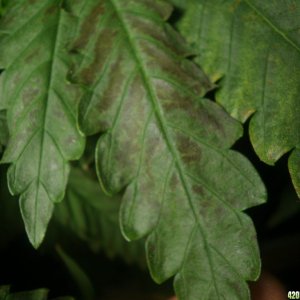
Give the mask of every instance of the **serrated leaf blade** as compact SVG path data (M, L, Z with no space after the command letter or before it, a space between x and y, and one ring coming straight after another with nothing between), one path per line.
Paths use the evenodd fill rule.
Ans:
M199 291L207 291L206 299L222 299L223 293L233 299L248 300L249 294L246 281L258 278L260 263L253 225L249 218L240 211L263 202L265 198L265 191L260 179L248 161L240 154L229 149L242 133L242 127L213 102L200 98L211 86L206 77L197 66L185 58L190 52L181 39L163 20L169 17L171 9L167 4L160 1L135 1L105 0L86 2L85 6L75 5L73 9L80 14L80 25L72 53L80 53L77 58L83 58L73 79L87 87L87 92L81 102L81 125L86 134L103 133L98 142L96 153L99 179L109 193L117 193L125 188L120 215L122 231L129 241L149 235L146 242L148 262L152 277L159 283L175 275L175 286L180 299L197 299ZM184 283L189 278L189 287Z
M64 193L69 170L68 161L79 158L83 149L83 139L77 129L76 121L77 103L77 92L67 82L66 77L69 66L66 51L72 19L61 7L62 1L25 1L9 2L7 9L0 22L1 36L0 64L4 71L1 75L0 91L1 95L1 106L7 109L8 128L10 137L1 163L11 163L8 173L8 183L12 194L21 194L20 201L20 206L28 237L34 247L38 247L43 240L48 223L52 215L54 203L62 200Z
M300 93L299 85L300 67L300 52L299 23L300 6L299 2L294 0L284 1L277 0L273 1L245 0L240 1L204 0L190 0L186 14L180 24L181 31L196 48L199 55L196 60L200 64L214 81L224 77L220 83L220 89L217 95L217 101L222 104L232 116L244 122L251 116L249 130L250 138L256 152L261 160L272 165L286 153L296 148L290 158L289 167L293 182L299 196L300 194L299 176L300 172L297 156L300 140L299 130L300 126L298 105Z

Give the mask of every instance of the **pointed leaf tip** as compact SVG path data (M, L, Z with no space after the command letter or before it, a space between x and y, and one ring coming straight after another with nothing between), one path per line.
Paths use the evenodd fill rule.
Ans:
M10 135L1 163L9 163L8 178L10 190L15 195L21 194L20 201L21 210L27 233L32 244L37 248L44 238L47 226L53 211L53 204L62 200L66 186L68 175L68 161L77 159L81 156L84 146L84 139L78 130L77 123L78 90L66 82L70 59L66 47L73 29L72 19L61 6L61 0L48 0L44 1L31 1L30 6L27 1L9 1L5 13L0 20L1 33L0 66L5 69L1 74L0 80L1 106L7 108L7 122Z

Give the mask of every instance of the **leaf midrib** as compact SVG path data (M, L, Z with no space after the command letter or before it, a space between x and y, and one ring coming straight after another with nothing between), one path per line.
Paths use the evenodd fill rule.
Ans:
M179 156L171 141L168 133L167 126L164 121L162 115L161 109L155 94L151 85L148 73L142 62L142 58L131 34L120 12L120 10L114 0L108 0L115 11L118 19L125 34L127 38L134 57L139 67L145 87L148 93L153 107L157 122L159 123L163 136L168 148L175 160L175 164L190 206L204 241L210 267L215 289L219 299L221 299L214 275L210 254L208 242L205 233L204 229L202 227L192 200L192 196L184 175L184 172L181 166Z
M60 1L56 4L59 5L58 12L56 30L55 35L53 34L55 36L55 40L53 45L52 54L50 59L51 63L51 67L49 73L49 78L48 82L47 93L45 96L45 107L43 116L43 120L41 138L41 145L39 157L39 166L37 175L36 186L35 208L34 215L35 220L34 227L34 238L36 238L37 224L36 219L37 221L37 209L38 201L37 201L40 190L41 185L40 182L40 178L42 170L42 164L44 153L44 148L46 129L46 122L48 109L48 105L50 100L49 92L52 86L55 63L55 56L56 58L58 39L61 20L61 14ZM45 186L44 187L46 192L49 198L49 196L48 192ZM51 201L51 199L48 200Z

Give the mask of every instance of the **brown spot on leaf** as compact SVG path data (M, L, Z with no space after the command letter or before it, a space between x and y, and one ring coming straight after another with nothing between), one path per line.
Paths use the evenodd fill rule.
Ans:
M289 11L292 12L296 12L297 10L297 5L294 3L293 3L289 5Z
M159 79L155 81L155 86L157 95L162 105L164 110L166 113L174 115L175 119L178 117L173 114L183 114L184 111L186 117L193 120L198 123L204 118L207 111L190 95L183 91L181 91L177 88L171 85L171 84Z
M104 4L101 2L96 5L96 6L92 8L90 13L85 19L81 26L80 35L73 45L73 48L77 49L81 49L85 47L85 46L88 42L95 31L97 26L97 21L100 16L104 13L105 9Z
M108 50L109 48L111 52L111 47L110 47L113 43L114 38L116 33L113 30L107 29L101 32L97 39L94 49L94 58L90 65L81 72L81 76L79 77L83 78L85 84L92 85L94 82L98 77L101 72L103 65L109 54ZM113 71L119 66L111 66L111 71Z
M173 189L175 189L177 186L179 182L179 181L178 177L176 173L173 173L173 174L170 180L170 187Z
M210 207L212 206L210 201L208 200L202 200L201 203L201 208L205 210L206 209L212 208Z
M153 257L156 251L156 247L155 243L151 242L147 244L148 248L147 247L148 253L148 255L151 257Z
M220 122L214 114L212 114L205 110L204 110L200 112L202 113L200 114L199 115L199 119L201 120L202 124L207 126L208 128L210 127L212 128L212 132L215 130L224 133L224 129L222 123L220 123Z
M193 185L192 190L198 195L203 195L204 193L203 188L201 186L197 185Z
M182 161L187 164L191 164L197 162L201 160L201 151L197 144L189 138L183 135L179 135L178 138L177 145Z
M203 199L203 201L201 198L201 205L200 210L199 212L202 217L207 220L210 220L210 215L211 215L210 213L212 208L212 204L211 201Z

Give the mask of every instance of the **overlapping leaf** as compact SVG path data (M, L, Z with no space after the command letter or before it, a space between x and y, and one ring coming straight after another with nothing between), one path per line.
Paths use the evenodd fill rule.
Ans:
M81 102L80 123L86 134L104 132L98 142L96 155L99 179L108 193L116 193L125 189L120 212L120 218L123 233L129 241L147 236L147 257L152 277L160 283L175 274L175 287L180 299L249 299L248 290L245 280L257 279L260 263L253 226L250 220L241 210L263 202L265 197L264 187L250 163L240 154L228 149L242 134L241 126L214 103L200 98L211 86L200 69L184 57L190 53L181 38L165 22L172 10L165 2L145 0L89 0L84 2L69 1L74 13L80 14L77 38L74 43L73 52L82 60L79 69L75 72L74 79L86 87L86 93Z
M9 188L13 194L20 194L20 206L27 233L32 244L36 247L40 244L44 236L47 225L53 211L53 204L63 199L68 173L68 160L79 158L82 152L83 140L79 134L76 125L77 102L76 91L65 80L69 66L66 52L69 39L68 34L72 28L72 18L62 7L62 0L45 0L41 1L27 0L21 1L10 1L0 22L0 67L5 70L1 75L0 89L1 107L8 109L7 118L10 138L1 162L11 163L8 173Z
M121 256L127 263L136 262L145 265L144 254L144 244L140 241L129 243L125 241L120 231L118 218L121 196L110 197L106 196L101 190L97 181L92 179L83 171L74 168L71 172L65 199L62 203L57 206L54 214L55 220L73 231L75 234L88 243L92 250L97 251L100 249L104 250L109 257Z
M183 33L196 47L199 53L197 60L214 81L224 77L221 82L221 87L217 97L218 102L222 104L232 116L244 122L250 115L254 114L250 122L250 138L255 149L261 160L269 164L273 164L285 153L294 149L289 159L289 167L293 182L298 193L300 196L300 117L299 105L300 89L300 17L300 1L290 0L286 1L234 0L190 0L186 14L180 25Z
M48 290L44 289L39 289L31 291L22 292L10 293L10 287L8 286L0 286L0 300L44 300L48 299L47 294L48 296ZM70 297L62 297L53 299L54 300L74 300L74 298Z

